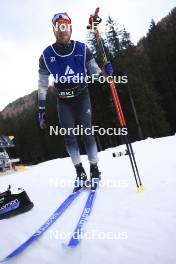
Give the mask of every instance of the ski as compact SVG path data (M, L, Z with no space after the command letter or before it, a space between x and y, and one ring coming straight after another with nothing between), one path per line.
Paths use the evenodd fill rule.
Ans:
M82 237L84 225L87 221L90 214L92 210L94 202L96 195L96 190L90 192L87 199L81 215L77 225L67 245L67 246L71 248L75 248L80 242Z
M36 240L52 225L62 214L68 207L76 198L84 189L85 188L82 188L76 192L70 194L62 203L58 208L49 218L33 235L18 247L12 252L4 258L5 259L0 260L0 263L5 262L11 259L19 254L23 251L31 244Z

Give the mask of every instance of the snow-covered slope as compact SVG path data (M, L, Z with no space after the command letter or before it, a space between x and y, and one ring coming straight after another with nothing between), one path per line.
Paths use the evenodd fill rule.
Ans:
M176 264L176 253L175 249L176 241L176 178L175 174L176 168L175 156L176 142L176 136L157 139L149 139L132 144L145 190L143 193L137 194L128 156L113 158L111 152L124 150L124 146L104 151L99 154L100 159L99 166L102 172L102 179L91 215L85 227L85 237L77 248L73 249L63 248L62 243L67 243L69 232L73 231L88 195L87 191L83 192L51 228L25 251L11 262L15 264L51 264L61 263L66 264L98 264L102 263L111 264L133 264ZM0 177L0 192L4 191L9 183L14 193L19 186L25 188L35 205L32 210L24 214L5 220L0 220L0 258L4 257L35 232L37 228L41 226L72 190L75 174L74 169L69 158L45 162L31 167L26 171ZM86 156L82 156L83 163L88 172L89 166Z

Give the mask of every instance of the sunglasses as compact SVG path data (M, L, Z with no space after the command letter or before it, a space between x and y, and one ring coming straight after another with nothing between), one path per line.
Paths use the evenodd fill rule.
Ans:
M71 23L71 19L70 18L67 14L68 13L57 13L59 14L55 14L52 20L53 25L54 24L58 21L60 20L65 21L63 20L68 21L68 23Z

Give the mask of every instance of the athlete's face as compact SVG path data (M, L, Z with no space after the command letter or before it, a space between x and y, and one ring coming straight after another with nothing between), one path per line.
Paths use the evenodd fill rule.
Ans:
M70 42L70 40L72 32L72 28L71 24L58 23L58 21L54 27L53 25L54 34L56 38L56 41L62 44L66 44Z

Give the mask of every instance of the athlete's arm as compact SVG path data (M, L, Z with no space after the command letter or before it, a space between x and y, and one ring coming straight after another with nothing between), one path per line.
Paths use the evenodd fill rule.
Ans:
M97 74L97 78L99 77L102 72L102 71L99 67L93 56L93 55L89 48L86 45L86 67L90 75L94 75L94 77L95 79Z
M46 100L47 90L48 90L49 78L50 72L48 71L43 58L43 56L42 54L39 60L39 72L38 89L38 105L39 109L45 109Z

